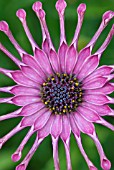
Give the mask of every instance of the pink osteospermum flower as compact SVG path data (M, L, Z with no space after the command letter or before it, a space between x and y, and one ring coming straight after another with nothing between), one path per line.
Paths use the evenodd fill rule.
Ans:
M80 150L90 170L97 170L93 163L91 162L83 148L80 136L81 132L86 134L92 138L98 150L100 156L101 166L103 170L110 170L111 166L110 162L106 157L95 130L94 123L98 123L105 126L114 131L114 126L101 117L106 116L114 116L114 110L107 105L111 103L114 104L114 99L107 95L114 91L114 83L110 82L114 77L114 65L98 67L102 54L110 42L114 34L114 24L112 27L106 39L98 50L93 55L91 52L95 44L101 33L114 16L114 12L108 11L103 15L101 24L94 36L84 49L78 52L77 48L78 44L78 40L86 8L86 4L80 4L77 10L78 16L78 22L74 37L69 47L65 39L64 19L64 13L66 6L66 2L63 0L58 0L56 4L56 8L58 12L60 20L60 29L61 33L60 38L60 46L57 54L50 37L45 19L45 13L40 2L33 3L33 9L40 20L43 38L42 49L40 49L34 40L30 32L26 22L26 12L22 9L18 10L16 14L22 23L23 27L30 42L35 56L32 56L22 49L13 36L6 21L0 21L0 30L4 32L8 37L20 55L22 60L21 61L16 58L0 43L0 50L4 52L20 69L15 71L0 68L0 72L11 78L18 85L7 87L1 87L0 92L7 92L13 94L13 97L5 98L0 98L0 103L7 103L14 104L22 107L19 109L6 115L0 116L0 121L17 117L22 117L21 122L12 130L6 135L0 139L0 147L2 147L5 142L15 134L25 128L30 126L30 129L20 145L12 156L12 160L15 162L21 158L23 148L31 136L35 133L37 133L36 139L32 147L21 164L16 167L16 170L26 170L28 164L34 153L46 136L51 135L53 148L53 155L55 170L59 170L60 168L58 154L58 141L60 137L63 141L66 153L67 167L68 170L72 170L70 155L70 138L71 130L74 135Z

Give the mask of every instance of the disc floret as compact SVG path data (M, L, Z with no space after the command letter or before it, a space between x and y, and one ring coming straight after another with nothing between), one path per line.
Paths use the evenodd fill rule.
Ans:
M71 74L61 73L63 74L57 73L53 75L52 74L49 78L48 76L47 80L42 84L41 89L41 95L43 103L55 114L65 114L76 111L76 109L78 106L82 101L83 92L82 91L81 84L78 80L75 75Z

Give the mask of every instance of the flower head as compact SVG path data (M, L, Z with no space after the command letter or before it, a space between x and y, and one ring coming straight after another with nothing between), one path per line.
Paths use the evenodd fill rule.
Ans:
M57 53L54 47L46 24L45 16L45 12L42 8L42 2L37 2L33 4L33 9L40 20L43 38L42 49L37 45L32 36L27 25L26 18L26 13L23 9L19 9L16 14L20 20L33 49L34 56L27 53L17 42L13 36L8 25L5 21L0 21L0 31L3 31L8 37L20 55L21 57L21 61L14 56L0 43L0 50L4 52L18 67L19 69L15 71L2 68L0 68L0 72L9 77L17 83L16 85L8 87L1 87L0 92L5 92L13 94L14 97L0 98L0 103L10 103L21 107L17 110L6 115L0 116L0 121L12 118L22 117L22 119L18 125L6 135L0 139L0 147L10 138L15 134L25 128L30 126L30 129L20 145L12 156L13 162L20 160L23 148L31 136L35 133L37 134L34 144L21 164L16 167L16 170L25 170L34 153L46 136L51 135L52 139L53 153L54 165L56 170L60 170L58 154L58 141L61 137L62 142L63 141L66 153L67 167L68 170L72 170L70 155L70 134L73 133L77 142L79 148L90 170L95 170L97 169L88 157L82 145L81 138L81 132L86 134L91 137L97 147L100 158L102 169L107 170L111 169L111 163L106 157L95 130L94 123L97 123L105 126L114 131L114 126L107 122L102 116L114 116L114 110L107 105L111 103L114 104L114 99L107 95L114 91L114 83L110 81L114 78L114 65L106 66L99 66L99 62L103 53L110 42L114 34L114 24L112 27L106 39L98 50L93 55L91 53L94 46L101 33L114 16L114 12L108 10L103 16L100 26L95 34L88 44L82 50L78 52L78 40L86 9L86 4L80 4L77 9L78 17L78 21L73 40L69 46L66 41L64 25L64 14L66 6L66 2L63 0L58 0L56 4L56 9L57 9L60 21L60 45Z

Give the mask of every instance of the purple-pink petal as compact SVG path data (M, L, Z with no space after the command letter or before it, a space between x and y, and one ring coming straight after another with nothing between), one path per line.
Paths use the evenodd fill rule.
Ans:
M37 112L44 107L45 107L43 103L41 102L34 102L36 103L29 104L23 107L21 113L18 115L23 116L29 116L35 113L36 112Z
M80 131L78 127L77 126L76 121L73 115L74 114L70 115L69 116L70 124L72 132L78 137L80 136Z
M67 54L66 52L65 63L65 71L67 74L71 74L73 70L77 60L77 53L73 45L71 45L68 49Z
M49 55L50 62L53 69L55 73L56 73L60 72L60 68L59 59L57 53L53 50L51 48Z
M62 116L60 115L56 115L55 114L53 123L51 127L51 131L50 132L53 137L56 138L61 134L62 130Z
M44 127L50 117L51 113L51 111L47 110L44 114L37 118L34 124L34 128L35 130L39 130L39 129L43 128L43 125Z
M43 80L41 76L40 75L39 76L37 72L30 67L28 66L21 66L22 73L26 75L24 76L26 76L37 83L38 83L42 84L43 82Z
M42 70L48 74L48 75L53 74L53 72L48 58L45 53L41 50L39 49L35 49L35 58L37 61Z
M11 101L15 104L19 106L24 106L28 104L41 101L42 100L38 97L30 95L18 95L20 96L16 96L11 99Z
M91 80L86 83L83 84L83 89L87 90L88 89L96 89L101 87L104 86L107 81L108 81L107 78L103 77L97 77L99 78L95 78Z
M81 80L83 79L93 72L97 67L99 63L99 60L98 55L92 55L94 56L90 56L84 63L83 66L80 71L78 75L77 76L78 79Z
M96 122L100 120L100 118L98 114L96 114L98 113L94 111L88 107L84 107L80 106L82 107L78 107L77 112L81 114L84 118L91 122Z
M27 54L24 54L22 58L23 63L24 63L34 69L35 69L35 72L36 70L38 74L42 76L41 77L45 79L46 74L45 76L45 74L37 63L34 57L31 56Z
M102 66L98 68L91 74L83 80L83 83L86 83L92 79L96 77L104 76L109 75L110 75L110 74L114 69L114 67L110 66Z
M114 90L114 84L112 83L106 83L103 87L96 89L92 89L86 90L86 94L93 94L100 93L107 94L111 94Z
M65 58L68 47L64 42L63 42L58 51L59 60L60 62L60 66L61 72L65 72Z
M103 94L93 94L95 95L89 94L85 94L84 99L86 101L93 104L97 105L101 105L102 106L103 105L111 102L107 96Z
M43 128L39 129L38 134L38 138L40 139L44 138L50 134L51 127L54 120L54 116L52 114Z
M76 120L77 125L81 132L88 134L93 134L94 132L94 125L90 122L89 122L85 119L77 112L76 113L75 111L74 116Z
M33 88L19 85L14 86L13 89L12 87L10 91L14 94L17 95L31 95L38 96L40 94L40 90L37 88Z
M36 87L37 89L38 85L38 84L25 76L21 71L13 71L15 72L11 73L12 77L13 77L14 81L20 85L22 85L30 87Z
M79 52L77 62L73 72L74 72L77 76L79 72L82 67L84 62L86 59L87 58L91 55L90 48L91 47L86 47L88 48L83 49Z
M29 116L24 117L21 122L21 126L26 126L24 127L29 126L30 126L34 125L35 121L41 116L43 115L43 113L44 115L47 110L48 109L44 108L35 113Z
M111 115L113 111L112 110L108 105L104 105L101 107L100 105L96 105L91 103L85 102L83 102L82 106L86 106L86 107L90 108L98 113L100 116Z

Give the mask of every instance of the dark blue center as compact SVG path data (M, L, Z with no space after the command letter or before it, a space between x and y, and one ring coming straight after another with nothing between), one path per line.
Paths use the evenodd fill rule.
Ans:
M44 82L41 88L41 94L42 100L46 106L47 107L51 109L54 114L64 114L69 113L75 111L77 107L82 100L82 93L81 84L80 84L75 76L75 75L60 74L58 73L48 78L46 82Z

